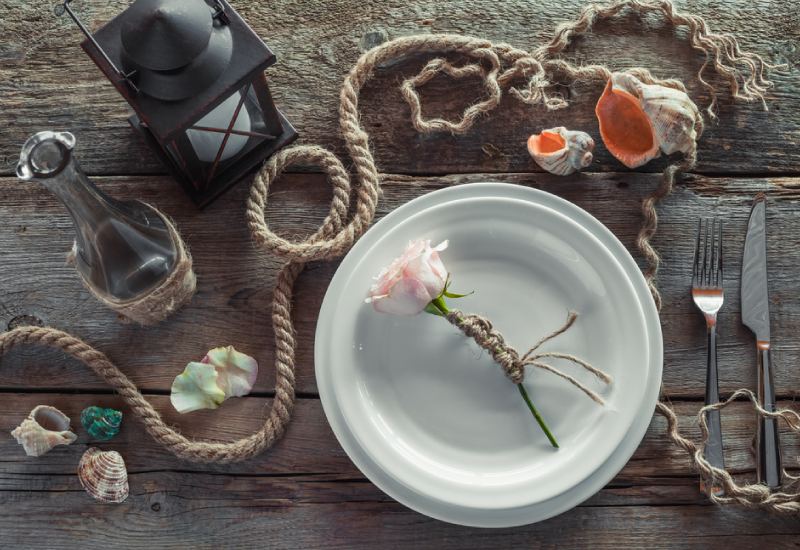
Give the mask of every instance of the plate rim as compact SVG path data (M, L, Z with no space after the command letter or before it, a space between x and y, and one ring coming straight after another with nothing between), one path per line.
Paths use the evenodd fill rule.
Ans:
M405 506L430 517L455 524L479 527L509 527L534 523L550 518L574 507L593 495L608 483L625 465L638 447L647 430L659 395L663 365L663 342L659 316L640 268L627 249L606 226L584 209L558 196L539 189L519 184L496 181L484 181L447 187L424 194L400 206L380 220L390 220L413 208L425 208L453 196L495 196L499 194L541 203L572 218L591 232L617 257L637 291L645 316L651 347L651 362L648 369L654 380L649 382L640 413L628 435L608 460L586 479L557 497L530 506L498 511L476 511L452 506L436 509L437 502L399 485L391 478L381 479L382 470L355 449L347 440L347 427L337 420L320 382L325 377L318 367L319 339L320 333L318 329L315 338L315 370L321 402L332 431L350 459L368 479L389 496ZM368 239L370 235L366 234L362 239Z
M638 379L637 388L628 388L638 399L627 400L619 409L618 421L612 424L602 437L595 436L596 453L582 446L585 460L571 456L569 463L577 475L556 464L553 480L529 479L512 486L477 488L473 491L454 480L447 481L404 462L402 458L383 450L386 442L369 439L380 437L369 424L361 421L362 416L351 401L342 377L331 374L330 382L331 402L340 412L349 432L363 452L388 475L412 491L425 493L428 497L444 503L475 509L506 509L543 502L560 494L589 477L609 458L625 437L633 424L649 381L648 372ZM396 223L386 226L379 236L370 243L336 271L343 279L331 282L331 288L335 290L335 298L326 305L330 311L341 311L344 300L352 300L352 296L340 291L352 288L354 273L362 271L365 258L381 247L382 243L399 228L413 227L423 216L429 216L431 212L448 208L464 208L468 202L475 205L486 201L500 204L505 208L523 208L534 218L549 216L552 223L562 223L570 226L562 228L574 234L567 244L579 251L583 246L583 256L591 255L590 248L602 257L603 267L611 273L604 279L622 277L620 292L627 298L623 302L632 310L625 314L635 317L628 329L634 326L642 331L638 334L644 339L633 361L648 362L650 355L648 337L643 310L636 290L619 261L589 230L568 216L541 204L516 198L499 196L495 197L476 196L459 198L439 203L397 219ZM336 349L334 337L338 324L329 322L321 328L323 313L321 309L319 328L325 331L326 338L319 343L325 360L319 367L339 371L330 360ZM535 500L527 500L525 495L535 495Z

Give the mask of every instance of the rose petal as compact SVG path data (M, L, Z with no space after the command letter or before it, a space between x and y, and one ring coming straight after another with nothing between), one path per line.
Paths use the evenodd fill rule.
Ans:
M198 362L190 362L182 373L175 378L172 385L170 399L173 406L179 413L186 413L202 409L216 409L226 398L225 393L217 384L218 375L216 369L211 365Z
M428 292L425 286L419 280L412 278L403 278L394 286L386 297L374 300L372 303L375 310L384 313L409 316L418 314L424 310L428 303L433 299Z
M209 351L202 361L214 366L219 376L217 384L225 392L226 398L243 396L249 394L257 378L258 370L258 364L254 358L238 351L232 346L226 346L213 349Z
M409 278L414 278L424 285L427 290L428 295L434 298L440 295L444 287L446 280L446 273L439 275L438 266L433 265L431 255L436 253L428 249L420 256L409 262L403 272L404 277ZM441 261L435 262L441 265Z
M387 267L382 269L369 291L369 296L365 301L371 304L378 311L403 315L413 315L420 312L443 291L447 276L447 271L438 253L448 247L446 240L431 248L431 240L418 239L409 243L401 256L397 258Z

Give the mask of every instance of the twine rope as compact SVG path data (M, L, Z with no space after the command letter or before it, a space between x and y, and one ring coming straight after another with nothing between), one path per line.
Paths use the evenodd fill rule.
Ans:
M465 314L458 310L450 310L446 317L449 322L475 341L478 345L489 353L495 362L499 364L508 378L515 384L520 384L524 379L526 366L532 366L554 374L568 381L598 404L603 405L604 401L599 395L574 377L542 361L544 359L553 358L565 360L580 366L608 385L612 380L611 376L574 355L560 352L536 352L542 345L565 332L573 325L578 316L576 312L570 312L564 325L541 339L522 356L513 347L506 343L504 337L487 318L476 314Z
M504 89L521 102L551 110L568 107L567 101L552 88L556 75L577 81L608 80L611 70L599 65L576 66L555 57L567 48L574 37L588 33L597 22L612 19L623 12L661 15L674 26L687 26L690 45L706 57L696 76L711 98L705 112L714 120L717 101L717 89L704 78L709 66L726 82L734 99L764 102L764 92L772 85L763 75L773 67L756 54L741 51L735 37L711 32L702 18L677 11L669 1L618 0L606 5L587 5L576 20L559 25L551 41L529 53L506 44L457 35L410 36L389 41L363 54L346 76L340 94L340 130L357 176L354 214L347 220L352 191L348 172L333 154L317 146L298 146L279 151L262 168L254 180L245 215L255 244L287 261L277 277L273 298L272 317L276 346L276 395L264 426L247 438L225 443L190 440L166 424L135 386L104 354L79 339L54 328L21 327L0 335L0 356L16 345L42 345L57 348L88 365L122 396L156 441L181 459L198 462L232 462L248 459L270 446L284 434L294 403L294 369L295 343L291 309L293 285L307 261L335 259L345 253L372 223L380 191L380 176L369 147L369 139L360 122L359 93L381 64L412 55L438 53L466 56L475 62L458 67L443 58L432 59L418 75L402 83L401 92L410 108L412 124L420 132L448 131L466 133L477 119L498 106ZM330 211L321 227L307 239L292 242L273 233L266 223L265 212L270 184L287 168L300 163L316 165L326 173L334 190ZM701 476L722 482L727 497L709 496L716 503L733 501L778 512L798 512L799 493L771 493L758 485L737 485L726 471L711 467L701 456L708 435L704 414L713 408L724 408L736 397L747 395L759 415L783 418L795 432L800 424L797 414L787 409L772 413L759 407L751 391L741 389L725 402L705 407L698 414L704 438L699 447L679 433L676 414L665 403L659 403L656 410L667 418L669 439L687 452ZM478 75L483 79L487 97L466 109L458 121L424 118L417 89L440 72L455 78ZM691 151L679 162L666 167L660 186L642 203L643 223L636 242L647 263L645 276L658 309L663 305L655 283L660 257L650 242L657 230L657 204L669 195L679 174L695 166L696 150ZM644 82L684 90L683 84L673 79L657 79L644 68L632 68L626 70ZM542 359L534 350L519 361ZM526 78L525 87L511 87L512 82ZM695 124L699 136L704 121L698 119Z
M192 258L182 238L171 220L152 205L144 203L162 218L176 249L175 263L169 275L158 285L143 295L131 300L117 301L100 291L78 269L77 271L86 289L100 302L119 313L123 321L132 321L144 326L157 324L165 319L182 306L190 301L196 290L196 278L192 266ZM77 243L74 243L66 259L67 265L76 265Z
M721 402L704 406L698 412L697 421L701 429L701 441L698 445L680 434L677 416L672 408L663 402L657 403L656 411L667 419L667 433L671 441L686 452L699 472L707 488L722 487L725 491L721 495L710 489L706 494L709 499L718 504L737 503L749 508L759 508L783 514L794 514L800 512L800 491L785 491L771 492L767 486L759 483L737 484L728 471L711 465L704 457L704 451L708 437L707 415L710 411L724 409L739 398L746 397L759 416L778 419L782 419L793 433L800 434L800 415L794 410L783 408L772 412L761 407L755 394L750 389L738 389L727 399ZM796 484L800 478L790 475L784 468L783 475L792 481L786 487Z

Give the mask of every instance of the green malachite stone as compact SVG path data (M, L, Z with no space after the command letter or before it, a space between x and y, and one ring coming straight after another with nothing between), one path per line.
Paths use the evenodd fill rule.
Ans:
M97 406L90 406L82 411L80 419L83 426L91 437L98 440L109 440L119 433L122 417L122 412L109 408L104 408Z

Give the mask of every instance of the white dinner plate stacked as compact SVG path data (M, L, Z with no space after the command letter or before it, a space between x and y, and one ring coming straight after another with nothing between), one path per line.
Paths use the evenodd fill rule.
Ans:
M622 469L646 433L658 395L662 369L662 340L658 315L641 272L627 250L604 225L574 204L539 190L501 183L461 185L425 195L402 206L375 224L352 248L337 271L323 301L316 332L315 353L316 376L323 407L336 437L353 462L372 482L400 503L434 518L470 526L503 527L538 522L572 508L598 491ZM424 313L410 318L381 314L363 302L376 274L402 252L408 242L420 238L451 243L440 255L451 276L453 292L475 292L451 303L459 310L486 315L520 353L563 324L570 310L580 317L570 330L545 344L544 350L566 352L582 358L614 377L607 388L590 374L557 358L553 364L600 393L606 404L598 405L565 380L529 366L524 385L560 443L560 449L551 447L514 387L491 358L444 319Z

